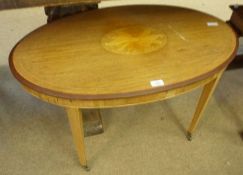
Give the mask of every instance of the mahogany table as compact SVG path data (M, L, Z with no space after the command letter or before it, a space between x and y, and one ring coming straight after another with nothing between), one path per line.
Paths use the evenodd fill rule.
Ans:
M232 10L233 11L229 21L226 22L233 28L236 33L238 37L239 40L241 36L242 38L243 36L243 5L231 5L230 7ZM242 68L243 66L243 54L237 54L235 58L230 64L227 69L233 69Z
M80 162L82 166L87 167L83 134L82 115L79 109L89 109L112 108L154 102L177 96L203 86L203 90L193 118L188 130L188 139L191 136L224 70L234 57L238 44L235 34L227 24L215 17L193 10L167 6L147 6L127 6L102 9L79 14L61 19L37 29L22 39L15 47L11 53L9 63L13 74L23 86L25 90L34 96L47 102L62 106L66 108L75 144L77 148Z
M0 10L14 9L19 8L33 7L42 6L48 7L55 6L60 6L64 5L66 6L84 4L90 4L100 2L100 0L0 0ZM103 1L105 0L101 0Z

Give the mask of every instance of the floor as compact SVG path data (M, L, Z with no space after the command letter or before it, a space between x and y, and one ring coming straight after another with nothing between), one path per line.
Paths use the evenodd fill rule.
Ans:
M243 141L239 134L243 129L243 101L242 80L243 69L229 71L225 73L195 133L190 143L185 137L185 129L189 124L200 90L165 101L140 106L102 110L105 132L101 135L89 137L85 139L88 161L91 170L89 174L105 175L124 174L128 175L163 174L171 175L176 174L219 174L223 175L230 174L239 175L243 174ZM79 165L65 112L62 108L54 106L38 100L24 92L20 86L11 75L7 66L0 66L0 78L1 82L0 93L0 174L6 175L19 174L31 175L52 174L77 175L87 173Z
M224 74L193 137L191 142L186 139L185 131L190 122L201 89L192 92L172 99L140 106L101 110L105 129L104 134L85 138L88 162L92 171L86 172L80 167L72 139L70 130L65 112L62 108L43 102L25 93L18 83L11 74L7 65L7 52L13 42L10 33L17 32L19 37L31 29L12 27L12 31L6 31L3 36L1 27L1 44L4 40L6 45L0 48L5 51L0 62L0 175L50 175L78 175L82 174L99 175L159 175L163 174L170 175L210 175L214 174L227 175L243 175L243 139L240 135L243 131L243 78L243 69L231 70ZM39 18L34 20L32 27L45 21ZM12 16L18 26L18 14L13 11ZM25 10L22 15L28 16L29 10ZM0 19L4 19L1 14Z

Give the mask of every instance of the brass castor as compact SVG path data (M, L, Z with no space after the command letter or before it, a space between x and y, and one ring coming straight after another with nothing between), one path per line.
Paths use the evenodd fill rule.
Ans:
M90 171L90 168L86 165L87 166L82 166L82 168L86 171Z
M192 134L189 132L188 131L186 136L189 142L190 141L192 140Z

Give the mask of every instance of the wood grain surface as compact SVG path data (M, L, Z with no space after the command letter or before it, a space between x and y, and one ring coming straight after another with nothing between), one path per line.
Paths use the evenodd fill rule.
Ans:
M169 90L186 86L201 80L206 79L223 69L232 59L235 55L238 43L235 34L227 24L220 20L212 16L200 12L187 9L165 6L126 6L122 7L108 8L76 15L59 20L51 24L46 25L33 32L27 36L15 47L10 57L10 63L11 69L16 78L25 86L30 88L38 92L51 96L70 99L89 100L95 100L121 98L127 98L158 93ZM152 87L150 82L154 80L163 80L165 85L157 87ZM103 39L107 45L109 49L102 44ZM214 25L208 27L208 23Z
M50 6L63 5L67 5L81 3L96 3L101 1L99 0L0 0L0 10L9 9L20 8L27 7L44 6Z

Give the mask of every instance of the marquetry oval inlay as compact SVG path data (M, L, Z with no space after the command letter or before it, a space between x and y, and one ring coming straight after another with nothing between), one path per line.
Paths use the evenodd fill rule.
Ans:
M122 28L111 31L104 35L101 42L103 47L108 51L118 54L129 55L133 55L144 54L156 51L164 47L167 41L167 38L165 34L161 31L156 30L152 28L140 26L131 26L123 28Z

